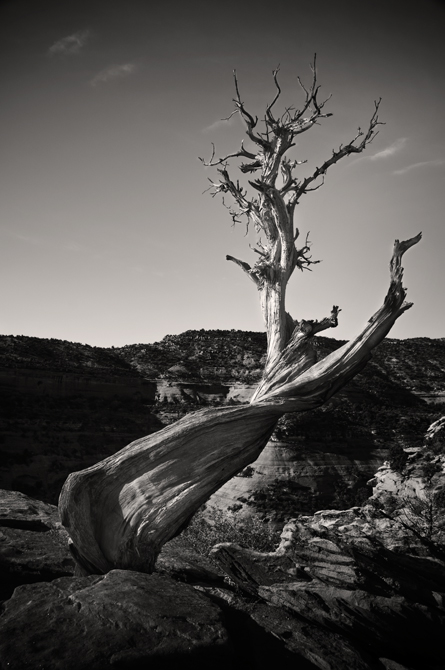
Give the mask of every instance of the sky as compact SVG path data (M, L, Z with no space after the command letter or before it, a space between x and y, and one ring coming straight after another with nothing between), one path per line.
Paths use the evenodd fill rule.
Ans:
M421 243L406 253L404 282L414 306L400 318L391 332L392 338L444 337L445 241L445 5L434 0L324 0L263 3L250 0L151 2L140 0L14 0L0 2L0 140L1 144L0 251L0 333L57 338L103 347L152 342L189 329L226 329L263 330L256 288L239 268L225 260L226 253L254 263L252 233L232 223L220 200L204 192L216 172L204 167L197 157L210 158L213 141L218 156L238 149L244 130L238 115L226 120L234 108L233 72L235 68L245 106L260 117L275 93L271 72L279 65L283 105L301 106L303 100L297 77L310 84L310 65L315 52L322 94L333 95L326 108L334 115L300 137L293 156L306 161L298 174L305 177L370 120L376 99L382 97L380 133L362 156L345 158L328 172L324 187L303 197L295 215L303 239L309 231L313 257L322 261L309 272L295 272L288 287L287 309L295 319L323 319L334 304L341 306L340 325L328 334L341 340L355 337L382 302L388 287L388 266L394 241L424 232Z

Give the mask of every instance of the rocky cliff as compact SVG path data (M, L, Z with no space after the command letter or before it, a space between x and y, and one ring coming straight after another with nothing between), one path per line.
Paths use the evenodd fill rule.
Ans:
M56 503L59 489L69 472L87 467L135 440L204 405L246 403L260 377L266 348L265 334L239 331L189 331L177 336L166 336L161 342L106 349L56 340L6 336L0 336L0 396L4 410L0 420L0 484ZM400 445L418 443L427 426L439 415L444 392L445 340L419 339L402 341L388 339L375 351L373 359L342 393L318 410L284 417L258 461L220 490L210 503L220 509L232 508L240 515L255 513L282 523L297 510L308 513L327 506L346 507L368 496L366 483L388 455ZM316 340L320 358L339 346L342 342L320 336Z
M132 366L111 351L68 342L26 337L0 336L0 485L5 488L16 489L55 503L62 485L69 473L88 466L118 450L130 442L163 426L162 422L149 411L156 395L156 386L143 378Z
M240 516L256 513L263 518L282 522L296 511L311 512L326 506L343 508L367 498L369 491L366 483L391 451L404 444L418 442L429 424L440 413L445 391L445 340L417 339L403 341L388 339L374 352L373 359L345 390L320 409L302 414L288 415L281 420L271 440L257 461L217 492L210 501L210 507L233 510ZM248 400L260 377L265 355L265 334L234 331L189 331L178 336L169 336L155 345L134 345L117 350L120 355L149 379L156 379L158 391L156 409L159 417L167 423L204 404L229 404ZM343 343L330 338L315 338L319 359Z
M378 471L373 481L373 494L362 506L344 510L319 511L312 516L302 516L289 522L282 532L280 545L274 552L264 553L229 543L217 545L212 553L242 590L275 607L284 609L290 616L285 648L298 650L317 667L325 668L443 668L445 661L443 634L445 623L445 418L441 418L429 428L422 446L405 447L394 469L386 462Z

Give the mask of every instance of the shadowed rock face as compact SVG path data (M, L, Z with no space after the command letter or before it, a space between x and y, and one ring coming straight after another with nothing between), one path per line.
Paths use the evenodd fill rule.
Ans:
M217 544L212 553L227 573L244 591L288 612L297 620L303 619L312 625L334 631L353 643L353 647L383 659L393 659L383 667L433 668L442 667L445 662L443 639L445 620L445 422L442 417L429 428L423 447L407 448L405 465L395 472L389 466L381 467L374 481L374 494L364 505L347 510L320 511L313 515L292 520L284 527L279 548L273 553L260 553L232 544ZM310 650L305 648L308 659Z
M345 507L348 503L364 497L368 491L366 485L371 475L387 457L388 449L381 445L376 445L357 436L352 445L341 441L341 435L329 440L317 436L317 426L312 425L308 439L302 440L296 437L292 440L284 441L272 438L258 459L245 472L231 480L215 493L208 502L209 512L214 508L224 510L236 510L237 516L242 517L258 514L262 518L282 523L297 512L308 513L327 506Z
M155 385L143 379L137 371L111 351L68 342L35 338L0 336L0 404L2 408L0 419L0 486L23 492L56 504L62 484L69 473L88 466L120 449L127 442L158 429L164 425L148 411L155 398Z
M61 525L57 508L20 493L2 490L0 496L0 600L9 598L17 585L50 580L60 577L74 574L74 561L68 549L68 535Z

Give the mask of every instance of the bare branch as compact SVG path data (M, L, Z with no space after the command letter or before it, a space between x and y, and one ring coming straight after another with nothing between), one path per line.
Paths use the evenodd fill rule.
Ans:
M253 251L259 255L264 258L265 257L267 256L267 253L258 249L250 244L249 243L249 248Z
M273 106L274 106L281 94L281 89L278 82L278 73L280 68L278 67L272 72L274 81L277 91L275 96L271 103L266 107L266 117L268 121L273 128L277 123L271 112ZM267 128L267 121L266 126Z
M251 160L255 160L257 156L247 151L244 147L243 142L241 142L241 146L239 150L222 158L220 158L215 161L213 160L215 156L215 146L212 141L212 153L211 157L209 161L205 161L203 158L199 157L199 159L205 167L213 167L221 165L225 165L229 159L237 157L242 157L247 158Z
M232 227L236 225L237 224L241 224L242 222L240 217L242 216L243 212L236 210L232 207L231 206L226 204L224 197L223 196L222 201L223 206L227 209L232 219ZM246 226L246 233L247 235L249 224L249 219L247 219Z
M238 265L249 277L257 286L259 282L257 277L254 273L250 265L247 263L229 255L226 255L226 260L231 261Z
M306 188L305 193L310 192L318 190L320 187L324 185L325 181L325 176L323 173L322 177L322 181L317 185L311 188Z
M339 307L334 305L331 312L330 316L325 318L321 321L311 321L312 329L312 334L314 335L326 329L331 328L337 327L338 323L338 315L341 310Z
M295 248L294 262L294 266L302 271L306 269L311 271L310 265L318 264L322 261L318 260L314 261L313 262L312 257L309 253L311 248L311 244L309 240L309 231L306 235L305 245L300 249ZM299 235L299 230L297 228L294 238L295 242Z
M224 121L228 121L236 114L240 112L238 111L240 110L236 109L231 112L228 117L225 117L220 120Z
M329 168L337 163L343 158L353 153L361 153L377 134L376 127L383 124L379 120L378 115L378 111L381 100L380 98L375 104L375 109L368 126L366 133L359 128L357 133L353 140L346 145L341 145L337 151L333 151L332 157L324 162L321 166L316 169L312 175L293 188L294 194L292 199L297 203L302 194L318 189L321 184L312 188L307 188L321 176L324 181L324 176ZM359 138L362 138L358 144L355 144Z
M253 132L253 130L256 126L258 122L258 117L253 117L246 109L241 99L236 72L236 70L233 71L236 94L234 101L236 107L239 111L246 125L247 130L246 131L249 138L256 144L260 146L264 149L270 149L271 147L269 142L261 137L261 135Z
M419 242L422 237L422 231L418 235L405 241L399 242L399 240L395 240L393 254L390 263L390 287L387 295L385 298L385 306L393 308L400 303L399 314L411 307L413 303L405 303L404 299L406 295L406 289L402 287L403 269L401 264L404 253L410 248ZM374 319L378 316L378 312L371 318Z
M308 91L299 77L297 78L300 86L305 94L305 103L302 110L296 110L293 115L289 114L289 120L286 125L291 129L294 136L306 131L316 123L319 118L327 118L333 115L331 113L323 114L322 110L325 105L330 99L331 95L322 102L318 102L317 98L320 87L317 83L316 54L314 54L314 61L311 65L312 75L312 84ZM308 118L304 116L309 111L310 115Z
M262 162L259 160L253 161L255 162L245 164L245 163L241 164L239 167L240 171L245 174L250 172L254 172L262 168Z

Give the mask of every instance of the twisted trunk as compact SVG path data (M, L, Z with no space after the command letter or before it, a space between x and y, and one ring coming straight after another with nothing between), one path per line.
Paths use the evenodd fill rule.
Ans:
M268 352L263 378L249 405L235 408L212 409L194 413L160 432L137 441L95 466L69 476L61 492L60 503L61 518L73 541L73 551L86 572L105 572L113 568L126 568L151 572L162 544L173 537L210 495L257 457L267 442L279 417L285 412L312 409L326 401L364 366L372 350L385 336L399 315L411 305L404 303L405 291L402 286L401 257L408 248L420 240L420 235L405 242L396 242L391 263L391 284L382 308L374 315L361 335L318 363L310 341L316 333L337 325L338 307L334 306L330 316L320 321L294 321L285 310L285 293L288 282L296 267L302 270L313 265L308 238L302 248L295 247L299 232L293 221L295 208L302 196L320 187L329 168L348 155L362 152L378 133L378 101L366 132L359 129L353 141L341 146L309 176L301 180L293 171L305 161L288 160L286 153L295 145L294 138L313 127L322 119L331 116L323 111L326 101L320 103L314 58L312 86L308 90L302 85L306 98L301 110L290 106L276 119L271 110L281 94L276 70L273 74L277 92L264 117L264 133L257 130L258 118L249 113L241 99L235 75L235 108L244 121L253 150L248 152L242 144L237 152L214 161L214 151L208 166L218 166L219 181L212 184L213 194L229 194L237 208L228 207L234 224L244 217L254 224L259 237L255 251L259 257L254 266L229 256L254 282L259 292L268 338ZM259 178L248 182L257 195L250 199L240 181L230 178L228 161L232 158L248 159L239 168L243 174L260 173Z
M114 455L88 469L69 475L61 494L59 504L61 519L73 539L75 556L87 572L104 573L114 568L129 569L149 572L153 570L156 557L164 543L176 535L194 513L217 489L258 456L268 440L282 412L272 404L267 408L250 405L233 408L205 409L189 415L163 430L134 442Z
M331 317L319 322L302 321L296 325L286 345L281 350L269 348L269 362L262 380L250 403L239 407L201 410L154 434L136 441L98 464L69 476L61 492L59 506L62 521L73 541L73 552L86 573L104 573L115 568L151 572L162 545L177 534L197 509L222 485L258 457L271 435L279 417L286 412L312 409L322 404L349 381L369 360L372 350L386 335L396 320L412 304L404 302L405 290L402 286L401 258L404 252L420 240L420 235L405 242L396 241L390 267L391 275L390 288L382 306L370 320L360 335L319 362L311 345L313 335L325 328L336 324L338 308L334 308Z

